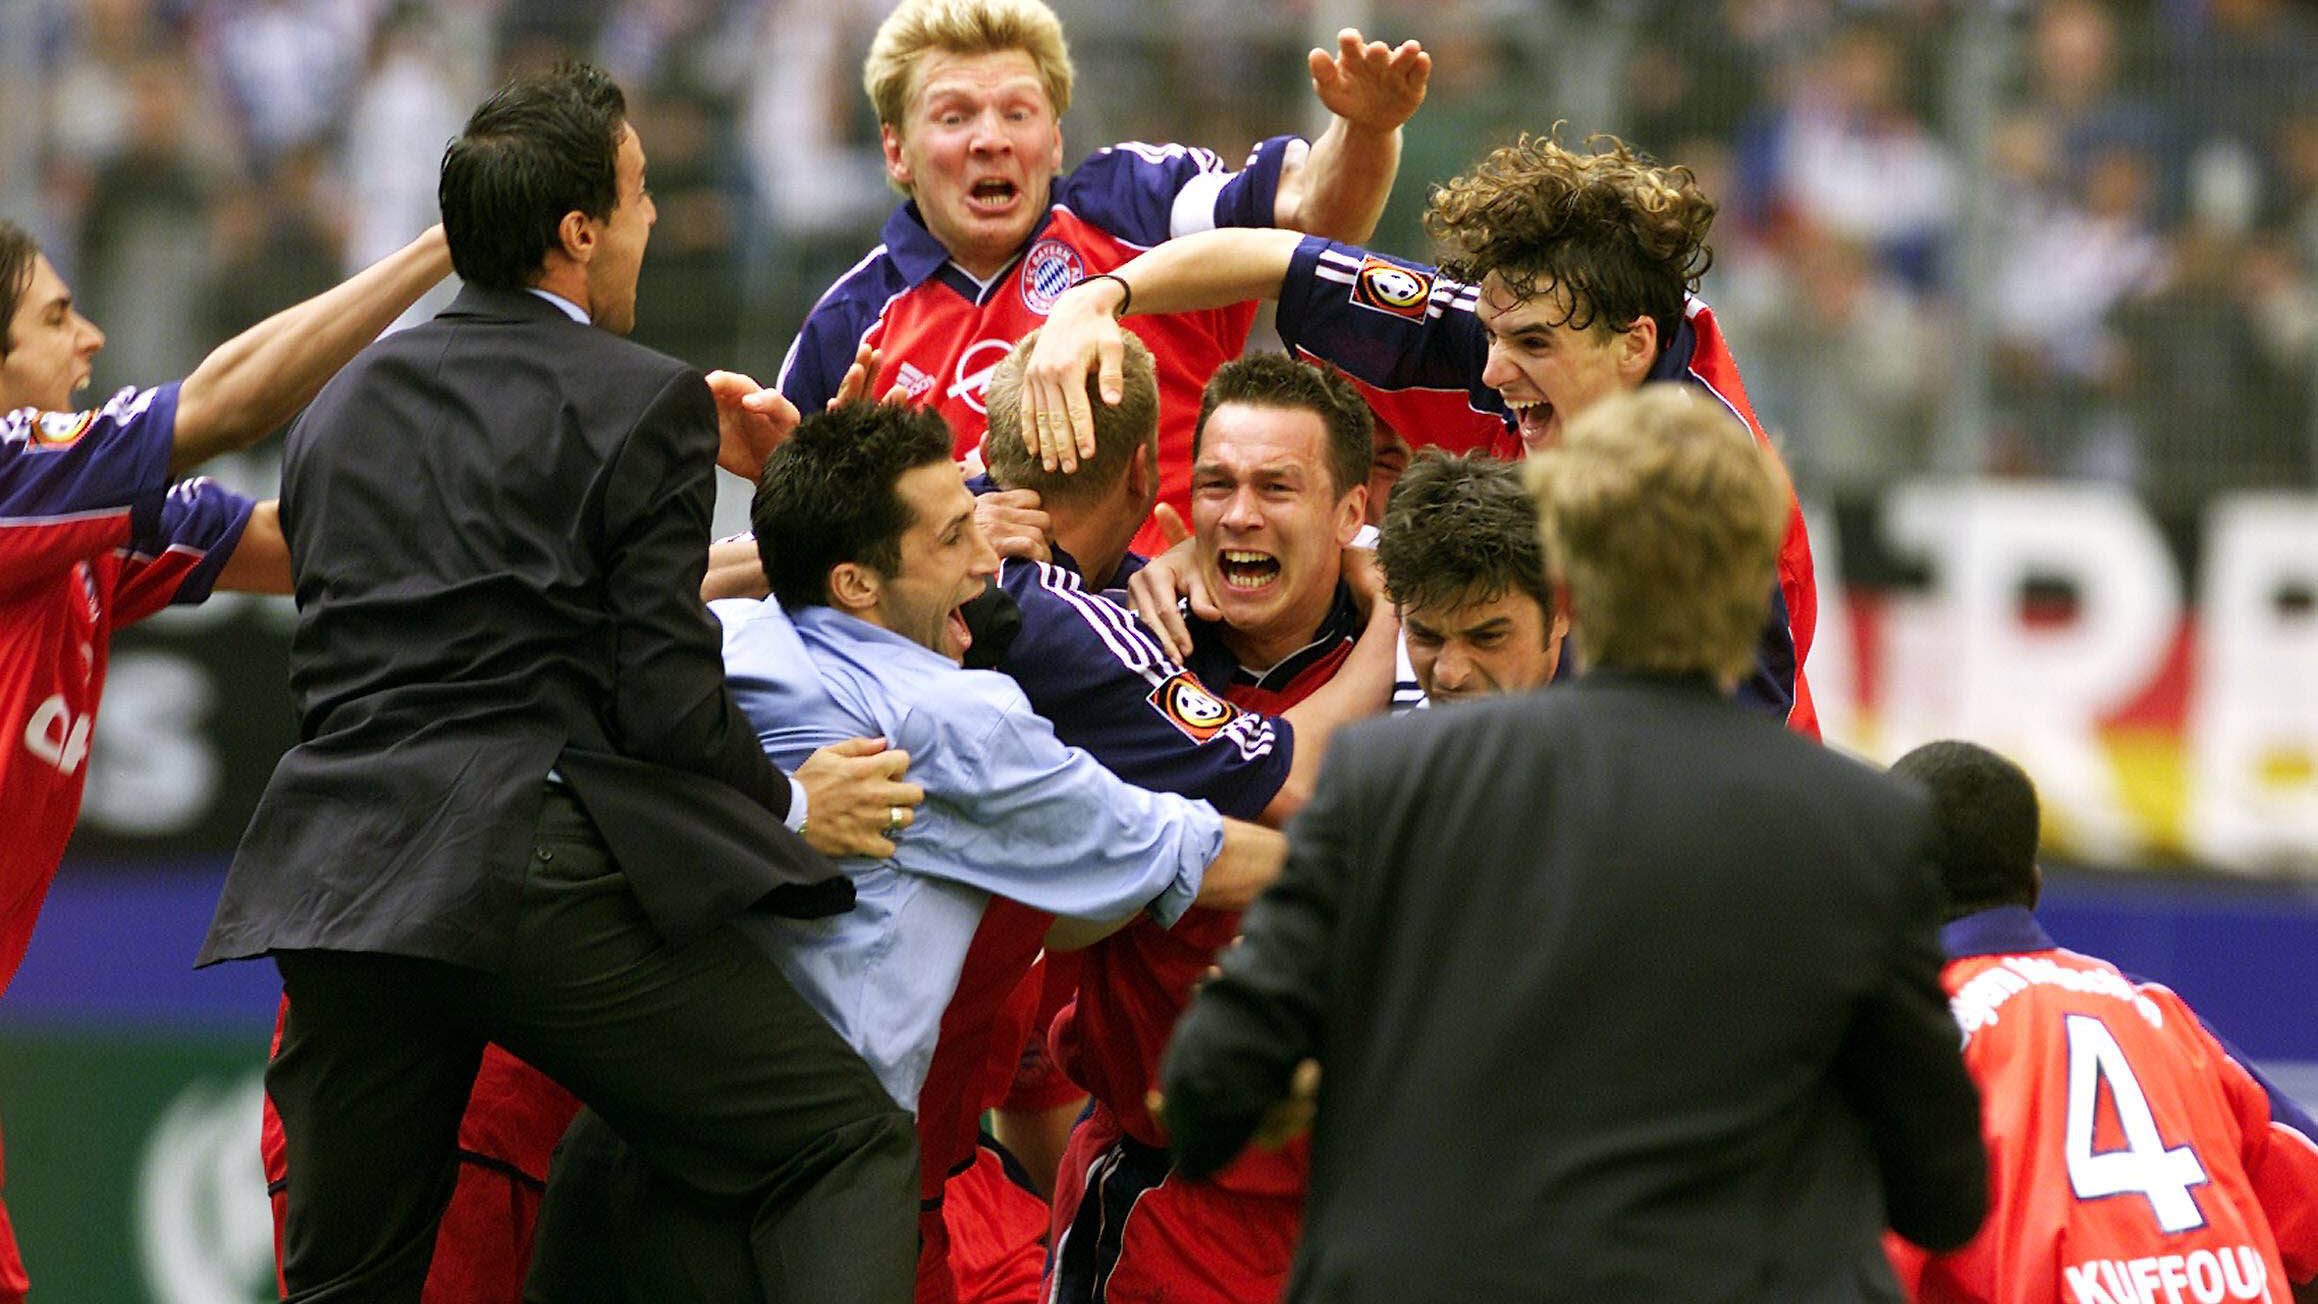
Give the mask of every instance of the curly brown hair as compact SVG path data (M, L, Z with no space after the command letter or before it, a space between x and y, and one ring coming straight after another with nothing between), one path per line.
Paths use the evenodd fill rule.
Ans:
M1694 290L1714 259L1705 239L1717 210L1686 167L1662 165L1613 136L1593 134L1580 152L1561 146L1555 133L1523 137L1486 155L1471 171L1434 190L1424 223L1447 252L1443 270L1454 279L1476 283L1493 274L1519 299L1559 285L1568 293L1567 325L1624 333L1639 316L1655 319L1661 352L1671 343L1687 291Z

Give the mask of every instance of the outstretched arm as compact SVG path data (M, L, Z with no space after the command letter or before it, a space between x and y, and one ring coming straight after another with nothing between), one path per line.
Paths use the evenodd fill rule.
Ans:
M1413 39L1391 48L1380 42L1364 42L1357 29L1341 30L1335 56L1316 48L1307 55L1315 93L1335 117L1301 162L1284 168L1274 202L1276 225L1355 244L1368 239L1386 204L1399 162L1402 125L1416 112L1425 95L1431 59Z
M180 386L170 470L173 477L212 456L250 444L287 420L341 367L451 270L447 242L440 225L331 290L270 316L214 349Z
M1041 454L1047 469L1075 470L1080 458L1093 455L1094 441L1091 411L1083 377L1096 369L1104 401L1116 404L1123 392L1123 334L1116 318L1127 313L1171 313L1221 307L1253 298L1276 298L1303 234L1289 229L1225 228L1183 236L1160 244L1109 274L1084 281L1061 296L1050 313L1023 373L1022 432L1027 446Z

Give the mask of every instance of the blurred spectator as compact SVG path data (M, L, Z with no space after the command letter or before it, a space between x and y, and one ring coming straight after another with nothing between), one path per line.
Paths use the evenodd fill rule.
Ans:
M2006 120L1998 136L1999 248L1994 296L1998 335L1995 397L2002 420L1994 469L2119 479L2130 476L2131 454L2118 446L2121 433L2096 404L2098 382L2118 364L2107 320L2112 309L2126 294L2151 292L2161 279L2164 253L2152 221L2159 167L2152 156L2119 140L2097 146L2081 164L2060 158L2061 138L2047 119L2025 113Z
M208 279L210 230L208 218L209 180L197 167L187 141L187 120L193 109L189 70L178 57L151 55L139 59L128 74L129 124L123 147L102 165L92 184L81 230L79 286L88 316L112 323L108 346L96 363L95 390L101 394L128 382L125 377L189 374L214 340L202 330L200 298Z
M261 169L286 150L321 141L340 124L376 14L376 0L210 0L205 55L256 163Z
M2267 151L2277 125L2296 113L2318 107L2318 22L2306 6L2283 0L2202 0L2195 21L2171 34L2164 85L2187 119L2191 158L2219 149L2238 152L2262 169L2264 182L2269 182Z
M2307 344L2277 333L2297 314L2278 310L2295 296L2307 300L2308 286L2296 282L2287 257L2275 242L2245 239L2211 225L2193 223L2174 237L2171 278L2157 291L2122 302L2113 320L2125 347L2118 388L2138 438L2137 485L2160 509L2193 510L2211 493L2237 488L2307 486L2311 483L2309 424L2310 356Z
M1737 350L1750 359L1749 396L1780 447L1800 494L1819 501L1871 492L1922 465L1933 372L1946 351L1930 314L1859 238L1796 221L1785 229L1773 250L1753 254L1726 243L1738 255L1717 287L1717 309Z
M740 267L734 254L740 219L740 206L728 189L716 146L716 125L711 106L698 95L676 91L636 105L638 132L648 144L650 183L658 215L641 278L633 339L708 370L735 364L740 301Z
M287 307L329 289L343 279L342 232L324 153L319 146L307 145L279 158L264 195L238 188L222 199L215 224L218 265L205 301L205 333L208 338L226 339ZM412 229L433 224L432 217Z
M369 66L355 90L343 134L342 155L348 198L343 273L351 273L400 247L412 230L421 230L438 219L437 184L443 149L465 121L462 108L481 99L484 66L478 62L459 67L451 20L421 0L399 0L386 13L372 44ZM426 295L400 319L403 325L433 316L455 294L455 277Z
M1903 51L1885 28L1856 19L1837 30L1788 92L1786 102L1742 137L1738 158L1740 196L1748 213L1773 224L1795 219L1866 244L1886 268L1917 287L1931 284L1940 241L1957 212L1956 168L1947 147L1934 137L1907 102Z

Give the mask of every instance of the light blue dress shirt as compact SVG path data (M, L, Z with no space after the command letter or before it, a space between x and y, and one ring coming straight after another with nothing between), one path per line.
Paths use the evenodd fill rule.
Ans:
M909 777L927 796L890 859L839 861L857 891L853 911L816 921L749 915L743 926L765 945L799 990L867 1061L896 1100L914 1111L944 1011L989 896L1000 895L1061 916L1115 919L1142 909L1169 925L1189 906L1222 842L1222 820L1208 804L1129 786L1081 750L1062 745L1011 680L995 672L971 671L904 637L823 606L786 613L775 601L725 600L710 605L722 623L729 687L774 762L792 768L820 746L855 736L883 736L910 754Z

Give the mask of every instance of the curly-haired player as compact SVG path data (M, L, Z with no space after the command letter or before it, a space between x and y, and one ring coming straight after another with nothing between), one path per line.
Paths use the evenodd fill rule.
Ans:
M1426 225L1449 257L1440 269L1281 231L1214 231L1174 241L1066 294L1053 311L1030 370L1030 404L1047 418L1035 427L1068 461L1072 431L1084 446L1084 389L1062 383L1097 361L1110 396L1118 314L1185 311L1255 295L1278 298L1281 337L1298 353L1332 362L1361 383L1372 406L1413 444L1516 454L1554 444L1566 423L1600 400L1655 380L1697 385L1740 418L1767 447L1713 315L1694 292L1712 257L1706 238L1716 210L1687 169L1660 165L1611 136L1595 136L1574 150L1547 135L1500 147L1434 193ZM1815 623L1815 586L1801 513L1791 500L1775 599L1740 697L1814 737L1818 725L1802 670ZM1137 585L1139 596L1175 576L1162 568ZM1145 600L1146 617L1167 623L1161 604Z

